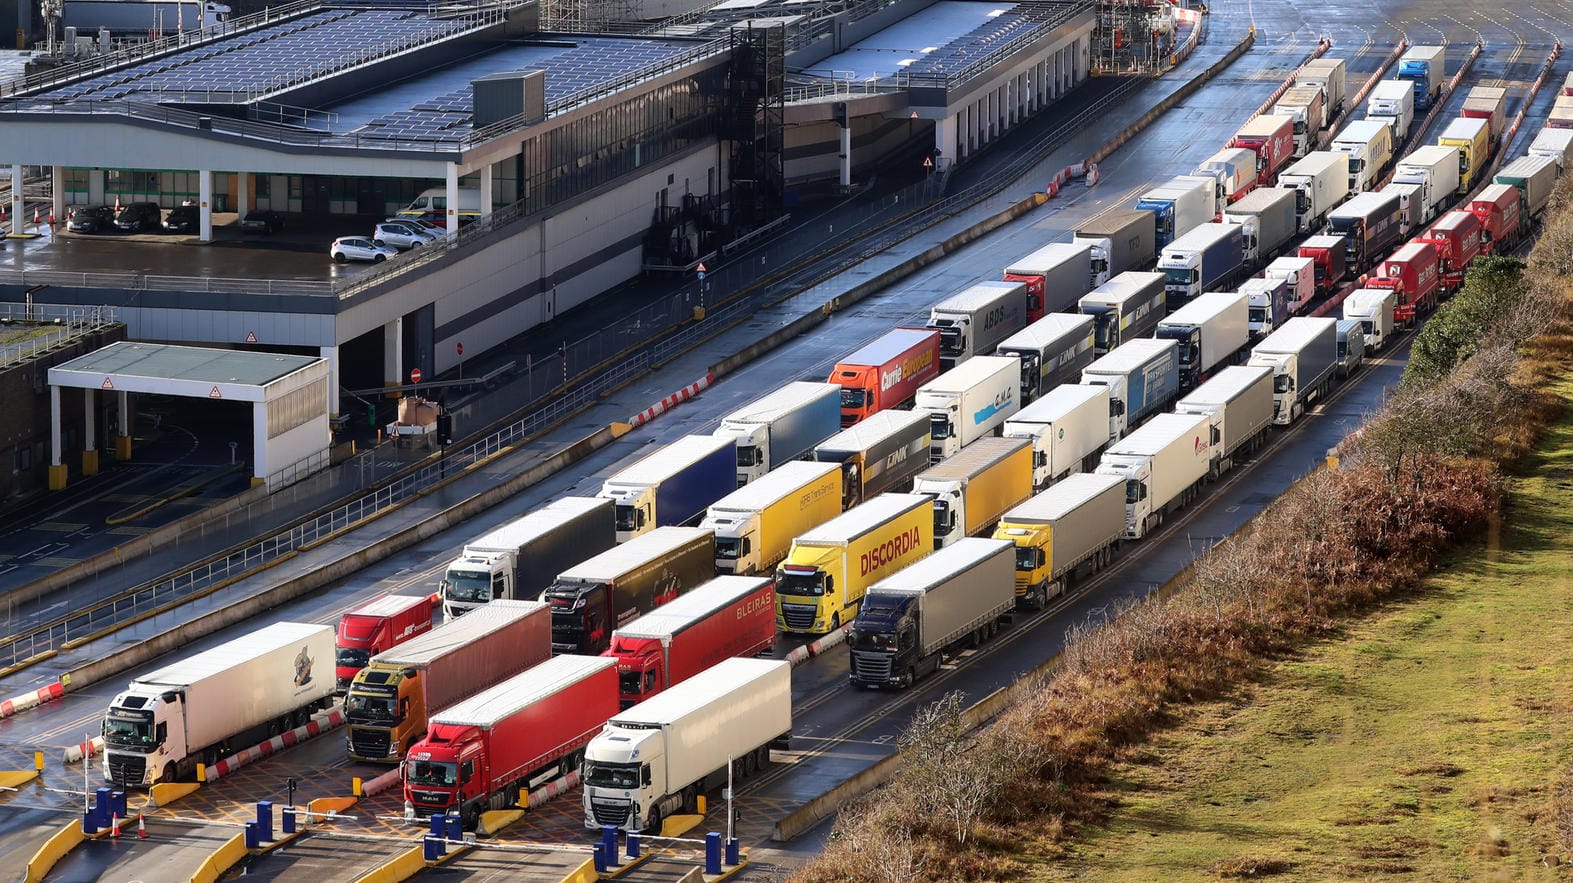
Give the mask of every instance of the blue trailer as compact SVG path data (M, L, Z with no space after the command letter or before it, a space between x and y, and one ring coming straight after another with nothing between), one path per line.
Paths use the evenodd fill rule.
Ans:
M1178 348L1176 341L1145 338L1122 344L1083 370L1081 384L1107 386L1110 393L1110 441L1121 438L1150 416L1161 411L1174 401L1180 391Z
M1172 311L1180 308L1188 301L1204 292L1231 287L1234 280L1245 273L1242 225L1230 223L1205 223L1171 243L1162 250L1157 268L1166 275L1165 288L1168 295L1168 309Z
M783 463L812 457L815 446L840 431L840 386L832 383L797 381L789 384L724 417L714 435L732 438L737 445L736 482L739 487L756 480Z
M1429 107L1439 95L1444 77L1445 51L1442 46L1412 46L1400 59L1395 79L1411 82L1414 93L1414 108L1417 116Z
M662 526L682 526L697 523L712 504L736 488L736 444L731 436L691 436L683 437L643 458L608 478L598 496L614 500L618 542L623 542Z

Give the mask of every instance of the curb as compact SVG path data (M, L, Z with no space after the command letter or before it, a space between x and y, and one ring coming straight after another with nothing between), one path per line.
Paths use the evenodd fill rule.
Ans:
M796 648L785 656L785 660L794 668L804 664L832 648L845 642L847 634L853 625L849 623L806 645Z
M673 407L694 397L707 388L715 379L715 371L707 371L705 376L667 396L655 404L629 419L627 423L633 427L641 426Z

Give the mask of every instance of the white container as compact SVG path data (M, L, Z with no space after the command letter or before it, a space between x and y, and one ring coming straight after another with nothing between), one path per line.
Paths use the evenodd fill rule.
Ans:
M993 434L1019 407L1020 362L1012 357L977 356L963 362L921 387L916 393L913 411L927 411L931 418L931 462L937 462L957 452L978 438Z
M1110 389L1104 385L1063 384L1021 410L1004 424L1005 437L1030 439L1033 444L1033 482L1035 490L1040 490L1070 474L1084 471L1095 465L1094 459L1109 441L1109 417Z
M1273 407L1273 375L1271 369L1263 366L1231 366L1223 370L1176 404L1176 413L1202 415L1210 417L1212 458L1210 477L1214 478L1233 467L1237 455L1253 449L1260 443L1271 424Z
M1156 416L1140 429L1111 446L1105 453L1097 470L1101 474L1121 476L1127 481L1126 538L1139 539L1161 524L1167 513L1182 507L1211 468L1210 420L1209 416L1170 413Z

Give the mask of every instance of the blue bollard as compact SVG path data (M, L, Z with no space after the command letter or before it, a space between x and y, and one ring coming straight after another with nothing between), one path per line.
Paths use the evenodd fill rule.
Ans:
M721 859L722 855L722 849L721 834L717 832L710 832L705 835L706 873L712 875L719 875L722 871Z
M292 835L296 833L296 812L293 806L282 808L281 815L282 833L285 835Z
M428 834L423 841L424 847L423 856L426 862L436 862L446 855L446 841L440 836L435 836Z
M244 842L247 849L252 850L259 848L260 844L258 828L256 821L249 821L245 823L245 831Z
M83 833L90 836L96 834L100 828L96 822L96 810L90 809L83 810Z
M271 801L258 801L256 805L258 834L259 838L262 842L273 842L272 805Z
M640 856L640 833L633 831L628 831L626 839L626 848L627 856L631 859L638 859Z
M95 791L94 809L96 814L95 819L98 829L109 828L111 817L112 789L107 787L100 787Z
M740 863L740 850L738 838L734 836L726 842L725 853L725 861L726 865L735 867Z
M601 847L605 861L608 867L615 867L617 863L617 827L612 825L603 825Z
M128 818L127 803L127 798L124 791L116 791L111 793L112 810L112 814L118 815L119 818L124 819Z
M446 836L449 841L463 841L463 816L457 811L450 811L446 817Z
M597 842L593 849L593 856L594 866L597 873L605 873L607 870L607 865L603 851L603 844Z
M429 835L441 838L445 836L445 828L446 816L439 814L435 814L429 818Z

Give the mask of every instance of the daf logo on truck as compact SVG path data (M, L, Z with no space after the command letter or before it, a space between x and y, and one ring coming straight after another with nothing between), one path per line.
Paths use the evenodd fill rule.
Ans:
M914 527L907 531L862 554L860 558L861 575L866 576L872 572L881 568L918 547L920 540L919 528Z

